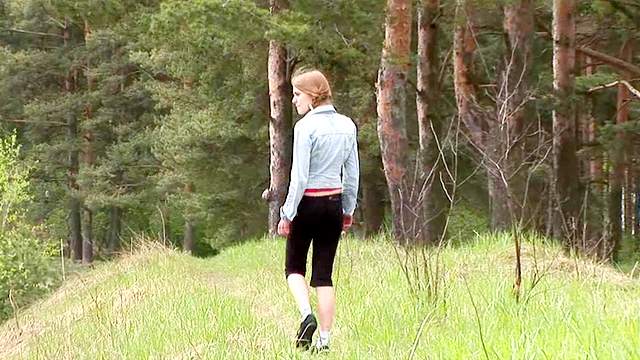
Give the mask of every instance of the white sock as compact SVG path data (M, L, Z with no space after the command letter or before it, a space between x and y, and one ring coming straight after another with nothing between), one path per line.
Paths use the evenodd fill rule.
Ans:
M320 346L329 345L330 335L330 331L326 331L320 330L319 333L319 338L317 342L317 346Z
M299 309L301 316L302 321L304 321L306 317L312 313L311 307L309 303L304 304L300 305Z

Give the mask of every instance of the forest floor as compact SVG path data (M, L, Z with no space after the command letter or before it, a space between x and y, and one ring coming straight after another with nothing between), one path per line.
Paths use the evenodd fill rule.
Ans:
M369 242L347 237L341 242L334 270L334 279L338 298L336 323L332 333L331 352L320 355L297 351L292 344L300 316L286 286L283 267L284 243L282 239L260 239L225 249L215 257L200 259L150 243L116 261L98 264L91 270L70 274L62 287L45 299L25 309L0 326L0 358L70 359L309 359L318 357L335 359L640 359L640 280L611 266L565 255L560 247L534 238L527 239L522 250L523 273L519 296L514 293L514 255L512 239L507 235L483 235L464 245L406 253L384 237Z

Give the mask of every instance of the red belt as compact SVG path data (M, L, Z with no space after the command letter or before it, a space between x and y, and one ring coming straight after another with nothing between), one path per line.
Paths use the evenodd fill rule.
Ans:
M342 188L309 188L304 191L306 193L316 193L329 191L342 190Z

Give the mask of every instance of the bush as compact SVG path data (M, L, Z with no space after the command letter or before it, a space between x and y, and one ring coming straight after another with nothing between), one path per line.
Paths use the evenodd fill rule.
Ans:
M12 314L14 308L23 306L53 286L56 281L53 269L55 259L52 255L56 251L44 241L37 238L35 230L26 223L23 210L26 203L30 201L28 176L29 170L19 159L20 148L16 143L16 138L15 134L5 139L0 139L0 320L4 320Z
M477 234L484 233L490 230L490 221L480 210L476 209L469 205L462 202L454 207L450 215L450 220L448 229L448 233L450 240L453 244L461 244L466 242L475 238Z
M58 277L55 271L55 260L50 254L56 250L22 230L0 231L0 320L4 320L12 315L14 307L20 308L44 294L58 283Z

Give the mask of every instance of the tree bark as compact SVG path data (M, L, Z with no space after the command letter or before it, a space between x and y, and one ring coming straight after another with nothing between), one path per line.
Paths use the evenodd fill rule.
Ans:
M575 246L575 236L578 226L580 201L579 188L579 176L576 143L575 110L572 98L574 93L575 71L575 21L576 11L575 0L553 0L553 55L554 89L557 99L557 103L553 113L553 169L554 221L554 236L562 240L567 247Z
M602 168L602 158L598 156L592 156L589 160L589 177L592 187L596 194L601 195L604 189L603 186L604 182L602 176L603 169ZM592 112L593 110L593 99L591 95L588 95L589 108L588 119L588 124L586 140L588 144L593 145L597 143L598 126L598 122ZM594 63L592 58L588 56L585 57L586 69L586 75L592 75L596 73L597 67Z
M82 220L83 253L82 260L83 264L90 264L93 260L94 245L93 232L93 210L84 204L83 209L84 215ZM85 124L83 134L83 166L88 169L94 165L96 156L93 146L94 139L94 135L90 125ZM92 74L90 74L91 64L87 61L85 74L87 82L87 92L90 93L93 91L94 80ZM87 103L85 110L85 118L88 123L93 117L93 104ZM91 29L89 23L85 19L84 37L86 45L91 35ZM89 189L83 189L86 195Z
M442 119L438 111L440 89L438 77L439 67L439 53L437 40L439 28L438 21L440 0L421 0L418 7L418 49L417 72L417 93L416 100L419 138L420 174L421 191L425 192L422 198L422 207L424 222L423 230L425 241L434 244L442 240L449 208L446 195L441 180L445 180L449 177L443 172L442 162L437 162L440 154L435 137L440 141L443 127Z
M76 143L78 135L78 127L76 115L70 112L67 116L67 141L70 147L68 158L68 175L67 180L69 195L68 205L69 207L68 224L69 230L69 238L68 242L70 251L70 255L73 260L78 261L82 260L81 204L78 194L79 188L77 182L77 178L79 170L79 152ZM73 70L69 69L64 80L64 90L67 95L71 94L74 90ZM65 19L65 26L63 30L63 39L65 49L69 49L70 33L70 25L68 19Z
M268 68L268 75L270 106L270 120L269 124L270 144L270 185L265 197L269 204L268 227L270 236L275 236L277 232L277 226L280 219L279 210L285 200L291 165L291 153L292 105L290 99L292 95L292 87L290 81L290 70L287 61L287 51L285 45L272 39L269 43ZM290 7L287 0L270 0L271 13L276 14Z
M421 227L417 220L415 203L412 203L412 193L409 187L411 183L407 169L408 144L406 130L406 88L408 72L411 64L410 59L411 28L412 22L412 0L388 0L385 24L385 36L380 67L378 75L377 88L378 135L381 147L381 154L391 202L393 223L393 231L396 241L406 245L415 241L420 241L421 233L417 226Z
M458 114L469 132L469 139L473 146L480 152L484 152L485 146L485 139L488 126L486 116L476 100L476 91L473 78L473 59L477 46L473 34L473 12L466 0L457 0L455 13L454 44L454 85Z

